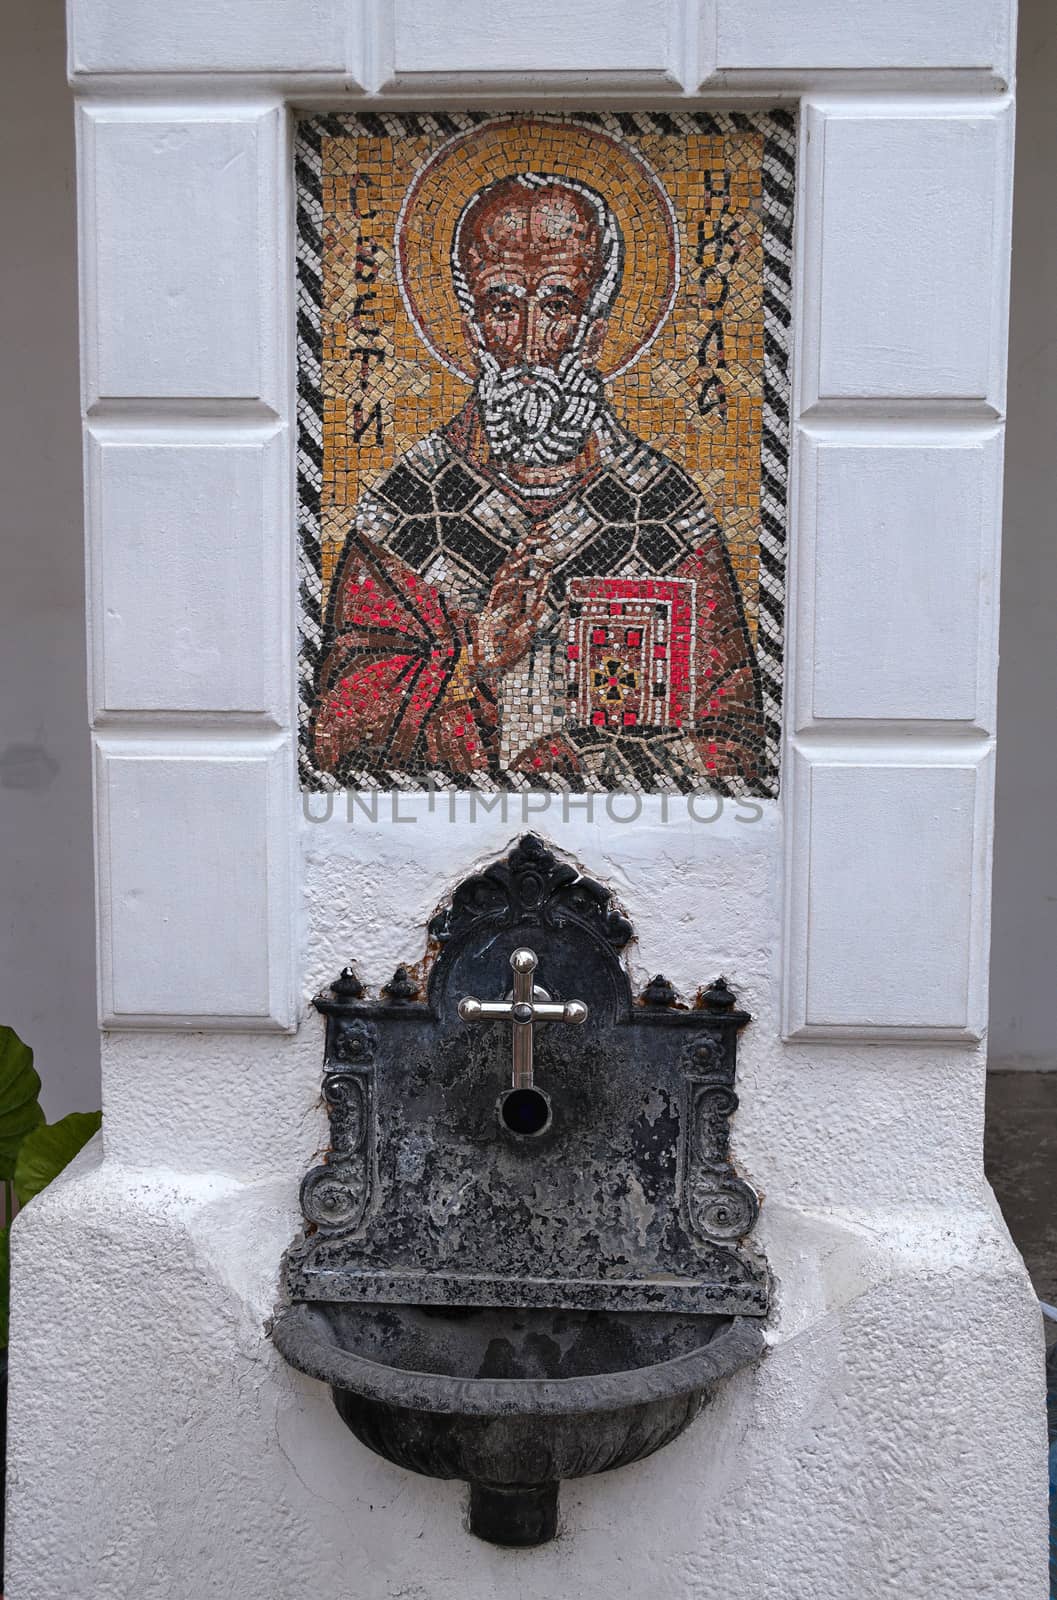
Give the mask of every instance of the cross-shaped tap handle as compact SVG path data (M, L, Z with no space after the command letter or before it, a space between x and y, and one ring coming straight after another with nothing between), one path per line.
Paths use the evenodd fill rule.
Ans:
M533 951L521 948L514 951L509 960L514 973L512 1001L484 1002L469 996L462 999L457 1006L459 1015L465 1023L508 1018L513 1024L512 1086L516 1089L533 1088L533 1029L535 1021L552 1020L581 1025L588 1017L588 1007L583 1001L573 1000L564 1003L535 1000L533 976L539 962Z

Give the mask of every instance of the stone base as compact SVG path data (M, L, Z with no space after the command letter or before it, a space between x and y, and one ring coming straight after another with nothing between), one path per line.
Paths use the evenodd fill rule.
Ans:
M806 1215L768 1200L758 1230L778 1284L770 1353L759 1367L734 1375L691 1431L642 1464L563 1485L558 1538L536 1550L504 1551L471 1537L460 1514L467 1487L416 1477L363 1449L340 1421L327 1388L288 1369L265 1336L281 1253L295 1229L296 1181L256 1184L102 1164L94 1146L15 1225L9 1472L8 1592L22 1600L283 1600L354 1592L360 1600L484 1600L519 1592L593 1600L701 1600L724 1593L771 1600L1046 1600L1045 1426L1040 1318L1020 1260L983 1192L979 1209L910 1208Z

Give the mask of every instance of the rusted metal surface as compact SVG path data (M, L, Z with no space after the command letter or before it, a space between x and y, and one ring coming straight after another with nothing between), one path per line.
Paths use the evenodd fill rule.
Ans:
M767 1270L741 1242L756 1220L757 1198L730 1166L729 1147L738 1032L749 1020L721 980L688 1008L659 976L635 1002L619 954L633 931L604 888L558 860L531 834L505 860L462 884L430 929L440 946L422 999L403 967L375 1001L347 971L317 1003L327 1018L325 1093L333 1148L302 1185L304 1215L314 1230L287 1255L285 1288L293 1298L468 1305L591 1307L761 1315L767 1310ZM521 946L537 952L535 981L556 1002L584 1000L589 1016L580 1027L536 1024L534 1076L550 1107L542 1130L520 1135L501 1114L510 1079L511 1028L502 1020L463 1022L457 1005L468 994L500 998L511 991L510 955Z

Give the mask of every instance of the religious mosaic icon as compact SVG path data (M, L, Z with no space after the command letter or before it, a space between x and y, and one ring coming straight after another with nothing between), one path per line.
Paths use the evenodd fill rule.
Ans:
M299 124L299 489L302 545L302 779L307 787L561 788L773 795L777 792L784 570L793 127L787 114L470 115L327 115Z

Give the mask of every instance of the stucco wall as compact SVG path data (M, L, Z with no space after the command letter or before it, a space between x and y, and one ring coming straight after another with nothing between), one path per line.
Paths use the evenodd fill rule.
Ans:
M765 1194L758 1235L778 1282L764 1365L734 1378L682 1440L642 1465L564 1485L559 1540L529 1554L499 1551L467 1536L465 1486L416 1478L369 1454L342 1426L323 1386L288 1370L261 1332L274 1304L276 1264L299 1224L294 1181L326 1134L318 1100L322 1021L310 1013L296 1038L115 1033L106 1044L107 1162L95 1146L23 1216L16 1231L14 1495L9 1536L9 1584L20 1600L171 1600L213 1592L238 1600L355 1593L362 1600L482 1600L526 1594L582 1600L706 1600L730 1592L762 1600L1000 1600L1044 1594L1043 1399L1038 1311L979 1170L983 1077L980 1051L926 1044L893 1052L869 1044L788 1046L777 1040L777 813L772 804L757 822L660 823L658 801L633 825L554 812L527 820L613 885L644 931L630 958L637 978L660 968L684 989L721 967L757 1014L740 1043L735 1159ZM518 811L470 824L464 796L454 822L405 797L398 823L384 804L377 823L335 817L301 826L306 995L351 956L372 987L422 948L423 924L455 875L501 851L524 826Z
M0 587L0 757L14 745L0 779L0 1019L16 1027L36 1048L49 1117L99 1104L90 823L91 774L85 716L82 526L78 429L73 122L65 71L65 33L62 0L13 0L5 18L6 89L0 109L0 187L10 225L0 263L0 315L7 358L0 373L3 581ZM1051 624L1057 586L1052 419L1057 412L1057 344L1051 337L1057 226L1047 197L1057 145L1057 113L1050 90L1057 70L1057 27L1048 0L1022 0L1004 543L990 1046L992 1066L1057 1064L1057 1024L1047 996L1057 961L1057 850L1052 849L1052 815L1057 786L1057 632Z
M992 944L990 1062L993 1067L1057 1068L1057 1018L1050 998L1057 964L1057 692L1057 453L1054 446L1057 417L1057 314L1052 287L1057 279L1057 215L1053 204L1052 177L1057 156L1057 15L1050 0L1021 0L1019 30L1018 134L1015 175L1012 302L1002 575L996 829Z
M157 1171L148 1187L141 1170L98 1166L90 1149L68 1180L32 1208L20 1230L18 1253L35 1262L34 1314L61 1293L67 1315L41 1320L20 1368L20 1434L65 1443L61 1455L20 1454L8 1570L9 1592L20 1600L145 1600L287 1600L302 1594L375 1600L639 1600L712 1600L726 1594L769 1600L1041 1600L1046 1591L1041 1377L1026 1364L1010 1370L1009 1353L1033 1342L1036 1318L988 1210L872 1208L807 1222L772 1207L762 1236L778 1273L799 1284L771 1353L757 1371L737 1376L681 1440L645 1463L563 1487L561 1536L536 1552L504 1552L467 1536L464 1487L415 1477L368 1454L343 1427L324 1388L289 1372L261 1336L277 1256L294 1222L286 1185ZM144 1288L164 1261L165 1315ZM74 1262L56 1263L55 1243L76 1240Z
M0 109L0 188L10 225L0 263L0 315L7 358L0 374L3 582L0 586L0 757L13 746L0 777L0 1019L16 1027L36 1049L49 1117L99 1104L90 823L91 774L85 716L82 521L78 430L73 118L65 75L65 33L62 0L12 0L5 19L6 89ZM1057 113L1050 90L1057 70L1057 27L1048 0L1022 0L1003 576L990 1052L992 1066L1057 1064L1057 1024L1047 996L1057 961L1057 852L1052 847L1052 815L1057 786L1057 632L1051 624L1057 586L1052 419L1057 411L1057 343L1049 337L1057 228L1047 194L1057 146Z
M99 1051L96 1021L90 746L87 726L79 409L73 117L66 77L63 0L11 0L4 17L4 92L0 100L0 185L5 223L0 262L0 484L0 995L0 1023L15 1027L35 1051L49 1117L99 1105Z
M260 457L261 501L232 494L278 588L289 546L290 298L286 106L350 95L454 95L511 85L508 39L487 0L352 7L339 0L239 0L156 11L130 0L75 0L73 67L81 89L85 386L97 622L94 662L104 980L114 1028L105 1041L105 1152L95 1146L17 1221L14 1239L8 1588L21 1600L174 1600L214 1593L241 1600L352 1592L366 1600L491 1600L494 1595L780 1600L1041 1600L1045 1585L1044 1421L1039 1313L981 1174L991 727L993 495L1002 407L1010 7L1002 0L850 6L830 0L719 0L698 10L664 1L519 4L514 89L570 97L569 60L596 67L589 90L652 99L805 91L797 462L790 722L797 725L781 798L753 821L663 822L655 799L635 824L548 812L454 821L419 799L375 823L302 820L289 757L287 607L254 612L233 583L224 662L261 670L253 698L234 712L191 673L157 674L182 641L150 629L151 576L127 530L166 541L188 585L219 582L200 505L202 451L226 470ZM461 1520L465 1491L391 1469L348 1437L322 1386L285 1368L264 1335L282 1250L297 1228L296 1179L327 1136L319 1100L321 1021L302 1002L350 957L373 986L420 951L428 913L473 863L500 853L527 824L614 887L639 927L635 975L661 970L685 990L723 970L756 1018L744 1041L734 1152L764 1198L759 1237L778 1281L768 1359L723 1389L711 1414L656 1460L566 1489L562 1537L534 1555L502 1554L470 1540ZM942 593L966 505L980 572L943 614L965 650L953 699L929 666L944 637L915 625L922 594ZM912 579L829 607L815 579L855 539L882 556L894 539ZM921 526L901 487L908 449L945 511ZM165 444L170 519L132 465ZM852 665L819 697L815 664L837 640ZM110 586L120 578L137 629L107 629ZM903 671L896 702L876 664L887 648Z

